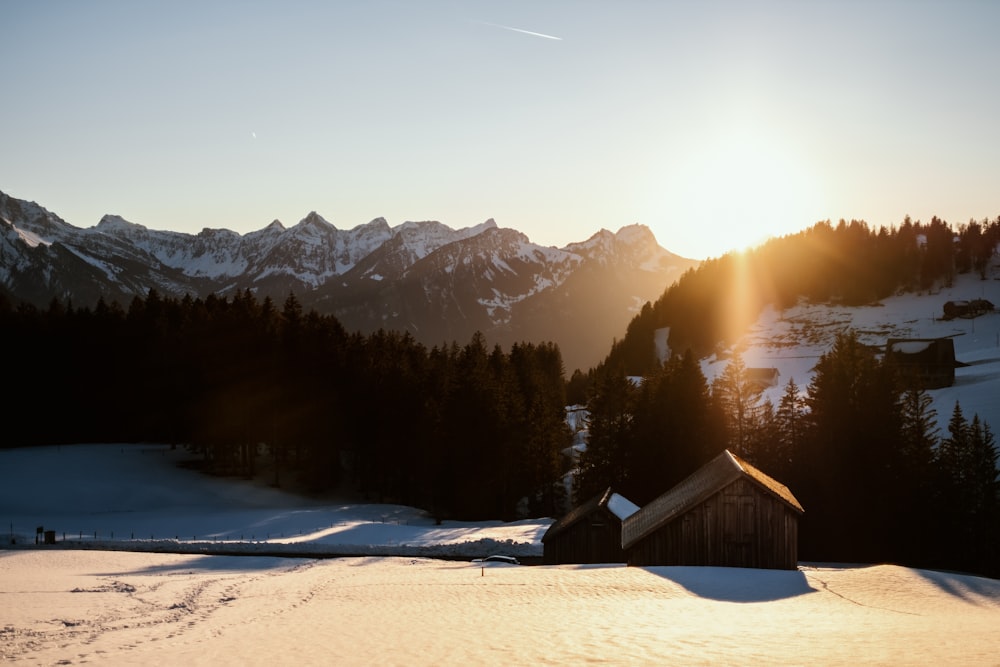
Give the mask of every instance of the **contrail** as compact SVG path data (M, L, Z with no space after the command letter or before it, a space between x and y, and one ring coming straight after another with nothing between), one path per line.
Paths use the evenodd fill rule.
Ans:
M524 34L557 41L562 41L561 37L546 34L522 29L505 25L482 21L475 21L475 23L488 26L499 28Z

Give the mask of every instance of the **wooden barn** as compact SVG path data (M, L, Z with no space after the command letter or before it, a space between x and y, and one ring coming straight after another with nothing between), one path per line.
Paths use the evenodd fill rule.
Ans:
M543 563L548 564L579 563L621 563L626 561L621 546L622 521L637 511L638 507L609 488L604 493L575 508L550 526L542 538L543 548Z
M893 339L887 341L885 351L887 358L896 364L901 378L907 385L925 389L932 389L953 386L955 379L955 367L963 364L956 362L954 342L952 338L904 339Z
M622 544L628 564L633 566L680 565L747 567L774 569L796 569L798 556L798 522L804 510L788 488L727 450L699 469L672 489L626 519L622 528Z

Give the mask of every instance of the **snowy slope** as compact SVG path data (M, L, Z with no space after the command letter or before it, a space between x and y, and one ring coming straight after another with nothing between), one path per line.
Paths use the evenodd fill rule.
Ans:
M802 303L783 312L768 308L738 345L745 348L743 358L747 367L773 367L779 370L779 385L765 392L776 406L790 378L804 391L811 379L813 367L823 353L829 350L837 333L853 328L864 344L883 347L888 338L924 338L953 337L957 360L970 365L956 369L954 386L930 391L943 435L957 400L968 420L976 413L997 433L1000 428L1000 309L973 319L943 319L943 305L948 301L985 299L1000 307L1000 264L995 260L985 281L973 274L959 275L953 285L918 294L900 294L869 306L843 307ZM722 372L729 360L712 357L704 361L702 367L709 381Z

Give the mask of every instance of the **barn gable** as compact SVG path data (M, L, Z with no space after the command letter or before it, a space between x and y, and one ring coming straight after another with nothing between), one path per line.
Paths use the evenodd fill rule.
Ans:
M630 565L713 565L791 569L797 564L797 520L804 510L788 488L730 452L725 451L670 490L625 520L622 527L622 545Z
M608 488L605 492L580 505L552 524L543 536L545 564L624 562L624 555L621 549L621 522L639 509L622 496Z

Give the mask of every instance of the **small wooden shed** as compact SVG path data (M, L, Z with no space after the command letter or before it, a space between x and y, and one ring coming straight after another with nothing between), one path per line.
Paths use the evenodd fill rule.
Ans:
M788 488L727 450L699 469L672 489L627 518L622 526L622 544L628 564L636 566L681 565L746 567L776 569L796 569L798 557L798 522L804 510Z
M542 538L543 548L543 560L544 564L587 563L621 563L626 561L621 546L621 535L622 521L637 511L638 507L609 488L604 493L575 508L551 525Z

